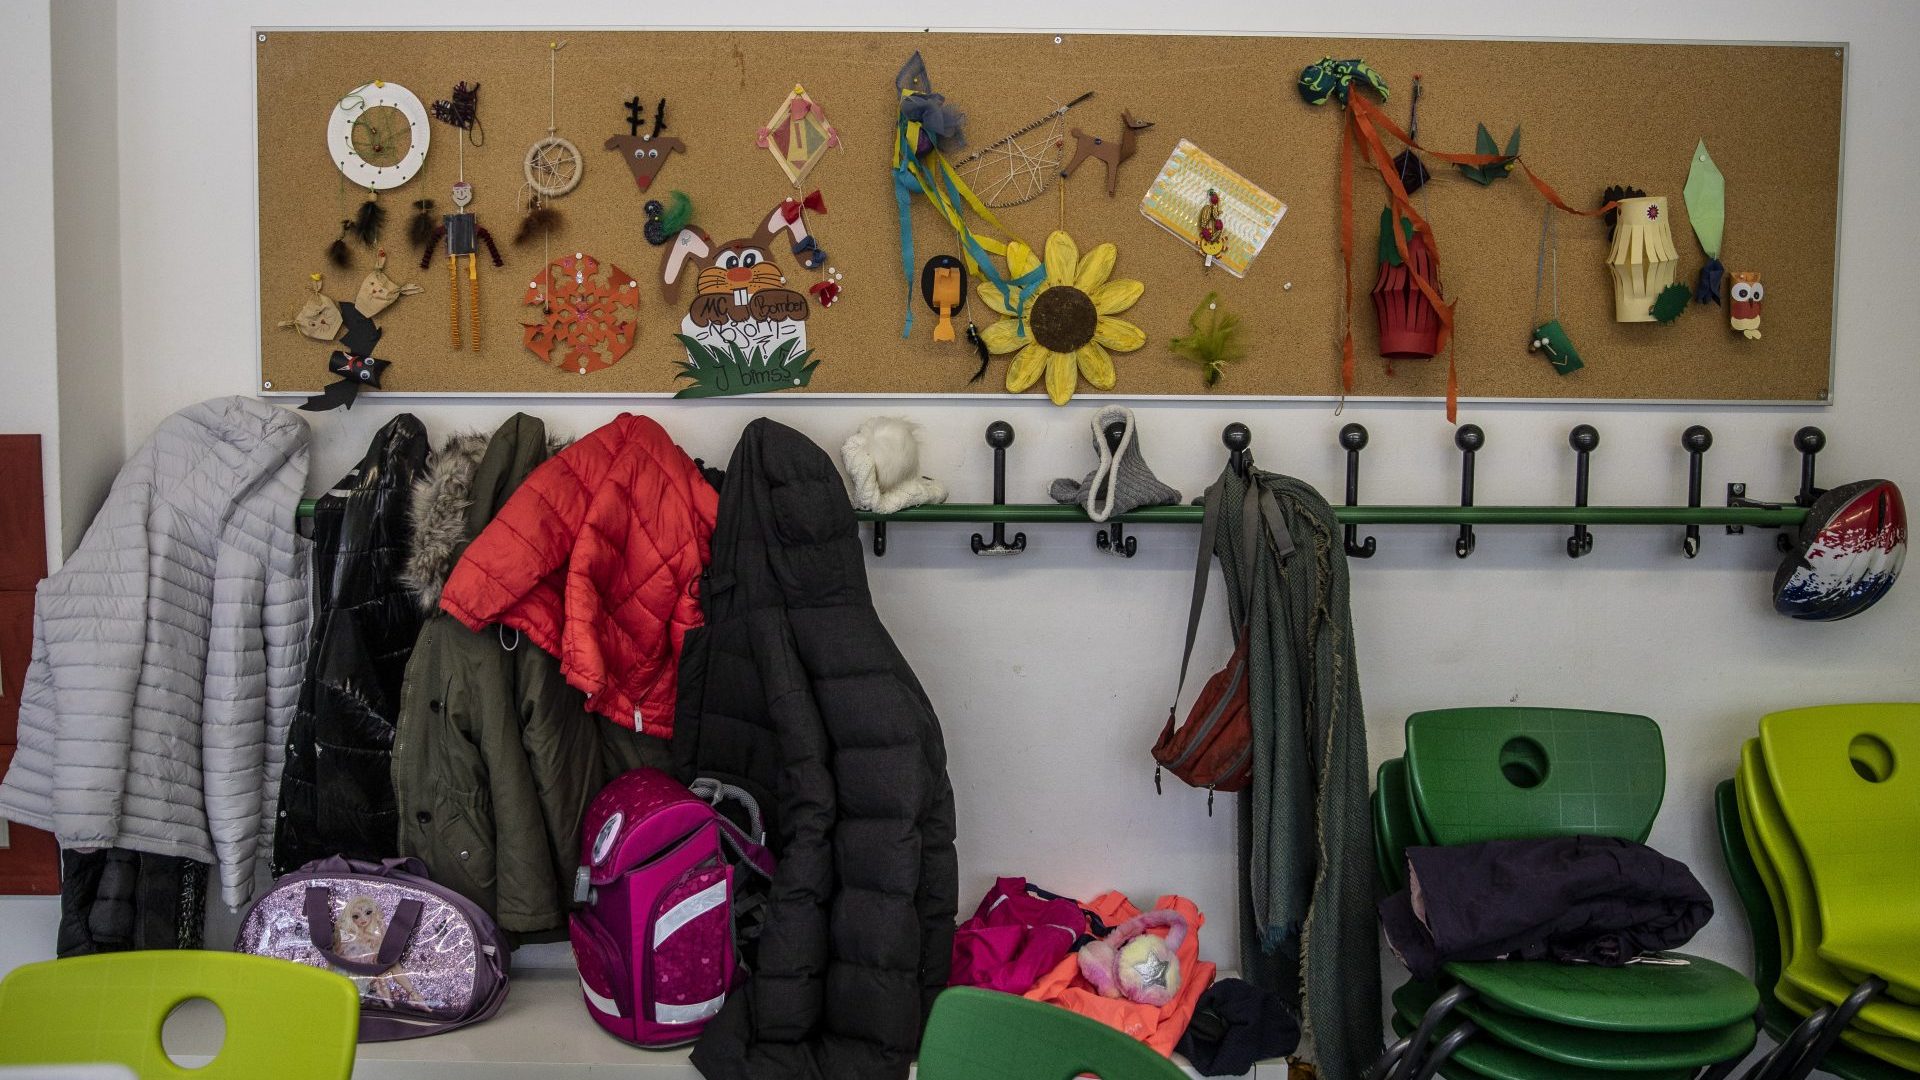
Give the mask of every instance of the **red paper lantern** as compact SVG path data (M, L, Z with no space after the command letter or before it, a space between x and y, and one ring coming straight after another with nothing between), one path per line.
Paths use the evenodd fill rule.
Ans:
M1437 356L1440 327L1439 315L1433 304L1414 284L1412 270L1417 270L1437 292L1441 287L1426 233L1413 232L1406 240L1406 260L1398 266L1383 258L1372 296L1378 324L1380 356L1389 360L1424 360ZM1383 237L1382 251L1387 251L1392 239Z

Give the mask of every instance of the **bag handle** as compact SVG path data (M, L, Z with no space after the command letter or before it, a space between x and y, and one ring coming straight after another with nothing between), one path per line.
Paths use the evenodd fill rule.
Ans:
M305 910L310 942L331 964L350 973L372 977L382 975L397 963L416 931L423 914L423 905L419 900L407 899L399 902L385 930L381 947L373 960L349 960L335 951L334 926L330 891L326 886L314 885L307 888L305 894Z
M1170 718L1176 716L1179 698L1183 690L1204 606L1209 571L1224 501L1221 481L1216 481L1202 496L1204 509L1193 591L1180 672L1173 701L1168 709ZM1260 526L1265 514L1258 512L1248 512L1243 499L1242 527L1243 549L1251 553L1260 538ZM1249 611L1252 598L1253 576L1250 567L1241 588L1241 606L1244 617ZM1236 632L1236 641L1247 631L1244 623Z

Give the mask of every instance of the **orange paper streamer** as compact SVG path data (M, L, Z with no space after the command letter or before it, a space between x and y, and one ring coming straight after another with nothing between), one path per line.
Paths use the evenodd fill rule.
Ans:
M1343 121L1340 157L1341 248L1345 273L1345 311L1341 369L1343 392L1352 392L1355 375L1352 335L1353 163L1356 143L1362 157L1380 175L1385 184L1394 221L1404 217L1426 236L1436 277L1439 269L1441 252L1435 233L1412 203L1383 141L1382 131L1408 147L1433 158L1457 165L1480 166L1511 162L1522 169L1535 189L1554 206L1576 216L1594 217L1616 207L1611 202L1591 211L1576 210L1519 159L1499 154L1461 154L1431 150L1421 145L1357 91L1349 95ZM1415 288L1433 305L1440 323L1436 343L1448 353L1446 409L1448 422L1457 422L1458 382L1455 350L1453 344L1454 304L1445 300L1430 280L1409 262L1405 234L1398 226L1389 229Z

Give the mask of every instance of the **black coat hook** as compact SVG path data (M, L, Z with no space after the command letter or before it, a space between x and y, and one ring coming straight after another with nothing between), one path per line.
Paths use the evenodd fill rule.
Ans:
M1795 500L1796 505L1810 507L1824 491L1815 487L1815 456L1824 449L1826 439L1823 431L1819 427L1807 426L1797 430L1793 437L1793 445L1801 455L1801 476L1799 490Z
M1094 538L1097 550L1124 558L1132 558L1137 552L1137 538L1124 536L1124 525L1118 521L1112 521L1097 531ZM1116 458L1105 481L1110 485L1117 483L1118 457L1126 430L1126 422L1118 420L1108 423L1102 431L1110 453Z
M1252 456L1250 448L1251 438L1249 427L1242 422L1231 422L1222 431L1222 442L1229 452L1229 465L1239 475L1244 478L1249 474L1252 466Z
M1359 423L1349 423L1339 431L1339 443L1346 451L1345 503L1350 507L1358 504L1358 470L1359 453L1368 444L1369 438L1366 428ZM1376 539L1370 536L1362 542L1357 542L1357 526L1349 524L1343 527L1345 553L1351 558L1371 558L1376 552Z
M1701 507L1703 466L1703 457L1712 444L1712 434L1706 426L1694 425L1686 428L1681 437L1681 445L1689 453L1688 478L1688 507L1695 508ZM1700 527L1696 524L1686 526L1683 542L1683 552L1686 558L1695 558L1700 551L1701 535Z
M1011 424L997 419L986 428L986 442L994 451L994 476L993 503L996 507L1006 505L1005 487L1006 450L1014 441L1015 434ZM1025 551L1026 539L1023 532L1016 533L1010 541L1006 538L1004 521L992 522L990 543L979 533L972 534L971 549L977 555L1009 555Z
M1599 436L1596 429L1590 425L1580 424L1572 429L1569 436L1569 445L1577 452L1576 481L1574 507L1587 507L1589 480L1589 455L1599 444ZM1570 557L1577 559L1590 553L1593 545L1592 537L1586 524L1574 525L1573 534L1567 539L1567 550Z
M1462 453L1462 489L1460 505L1464 507L1474 506L1475 462L1475 453L1484 446L1484 433L1480 427L1470 423L1461 426L1456 432L1454 439L1455 445ZM1474 528L1471 524L1461 524L1454 551L1458 558L1465 559L1474 552L1476 544Z

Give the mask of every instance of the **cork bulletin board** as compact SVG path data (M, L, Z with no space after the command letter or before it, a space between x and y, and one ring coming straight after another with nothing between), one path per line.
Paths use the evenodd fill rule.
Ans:
M1294 85L1302 67L1325 55L1365 58L1393 88L1383 111L1405 125L1410 74L1422 74L1421 142L1438 149L1470 153L1480 121L1502 142L1520 124L1524 160L1575 205L1596 206L1606 185L1629 184L1668 198L1681 282L1690 283L1704 260L1680 198L1696 142L1704 138L1727 181L1724 263L1764 278L1763 340L1730 332L1725 308L1693 306L1675 325L1615 323L1604 224L1558 215L1559 314L1587 365L1564 378L1528 351L1543 201L1519 173L1481 188L1440 162L1416 202L1437 230L1444 292L1457 301L1457 351L1462 397L1804 402L1829 400L1845 72L1845 47L1064 33L597 31L312 31L259 28L256 49L261 390L310 394L329 383L326 346L275 326L296 312L316 271L333 297L350 301L373 253L351 240L352 267L335 271L323 253L367 193L341 177L325 146L328 117L344 93L373 78L402 84L428 103L477 80L484 143L464 152L478 220L499 242L504 269L480 260L482 348L450 348L446 256L437 249L424 272L406 231L416 198L450 212L456 131L435 121L425 165L409 183L381 194L390 273L423 288L380 315L386 391L437 394L673 394L687 294L670 304L659 289L664 252L643 239L644 200L680 189L715 243L749 235L784 198L819 189L828 211L808 221L843 289L833 307L812 309L806 338L819 364L803 394L1002 394L1007 357L970 384L978 360L964 341L934 343L916 265L956 248L951 230L915 198L916 278L910 294L902 270L891 167L896 71L916 48L924 54L933 87L966 113L969 144L988 144L1088 91L1063 125L1113 139L1123 110L1150 123L1109 198L1098 160L1029 202L998 212L1009 231L1037 249L1062 226L1084 251L1109 240L1119 247L1114 276L1141 280L1145 294L1125 316L1147 332L1144 348L1114 355L1118 396L1328 396L1337 395L1342 286L1336 184L1341 115L1303 102ZM543 264L540 242L515 247L524 153L548 128L548 42L559 39L556 124L585 160L580 186L552 204L564 218L549 248L554 259L578 251L616 265L640 286L636 342L615 365L583 375L550 367L522 346L521 326L539 313L521 301ZM1243 279L1203 268L1199 256L1139 213L1140 199L1179 140L1188 139L1284 201L1289 210ZM1354 286L1358 397L1440 396L1446 363L1379 361L1370 299L1383 184L1364 168L1356 177ZM825 110L842 141L796 189L755 135L798 80ZM1166 345L1209 290L1242 319L1247 352L1213 389ZM685 142L644 196L607 138L627 132L625 100L667 101L666 133ZM818 279L780 249L775 257L802 288ZM969 314L983 329L997 317L974 296ZM913 336L900 335L909 294L916 313ZM458 280L464 322L468 282Z

